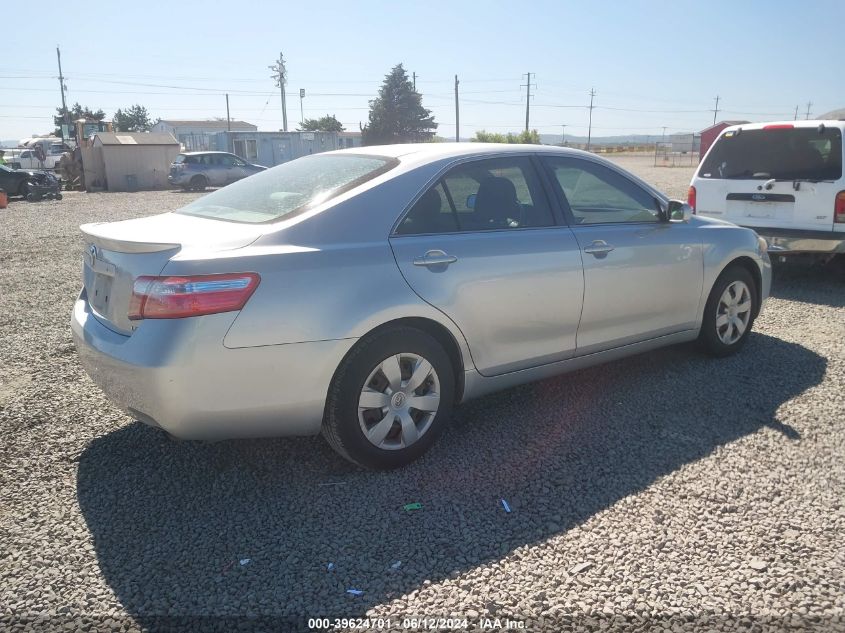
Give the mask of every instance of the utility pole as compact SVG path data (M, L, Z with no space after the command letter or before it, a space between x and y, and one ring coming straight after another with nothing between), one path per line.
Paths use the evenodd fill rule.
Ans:
M665 141L665 134L667 127L668 126L662 126L662 130L663 130L662 134L661 143L664 143Z
M275 79L277 87L279 87L281 92L281 99L283 123L283 131L288 132L286 105L285 84L286 80L286 69L284 59L281 51L278 60L275 64L267 67L275 72L271 77Z
M413 83L413 90L416 91L416 72L414 72L412 73Z
M810 101L807 103L806 120L809 120L810 116L810 110L812 105L813 105L811 101Z
M590 93L591 100L590 98L589 114L588 135L588 140L586 149L590 152L591 144L591 130L592 116L592 112L594 108L593 102L596 92L594 88L591 88Z
M529 131L530 109L531 87L531 75L534 73L528 72L527 75L527 84L525 84L526 90L526 109L525 128L526 133Z
M70 134L70 118L68 110L67 110L65 94L66 87L64 81L61 64L61 58L59 46L56 47L57 55L60 85L62 105L63 116L68 129L68 134ZM80 139L77 139L78 144ZM63 134L63 141L65 139Z
M227 122L227 132L231 133L231 125L229 103L229 96L226 92L226 100ZM233 142L230 133L228 136L227 148L231 153Z
M299 92L300 98L301 114L301 118L300 125L301 127L304 123L304 108L303 103L305 95L305 89L301 88Z
M455 130L455 141L460 143L460 136L459 127L460 123L459 110L459 82L458 77L456 74L455 77L454 89L455 95L455 115L456 119Z
M795 110L794 116L794 120L797 120L798 113L799 107L800 106L796 105Z
M566 145L565 144L565 127L567 126L566 124L562 124L562 146Z
M715 104L714 115L713 124L715 125L716 123L717 115L719 111L718 104L719 106L720 96L717 95L717 97L715 97Z

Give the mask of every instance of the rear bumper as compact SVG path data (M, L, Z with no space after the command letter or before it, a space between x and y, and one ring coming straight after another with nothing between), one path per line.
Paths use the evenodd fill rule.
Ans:
M783 254L814 253L823 254L845 253L845 232L800 230L769 227L748 227L767 240L769 253L774 255Z
M91 312L86 299L80 298L75 302L71 322L73 336L83 367L112 402L144 423L162 428L175 436L190 439L223 439L227 438L317 434L320 430L327 390L335 369L356 340L350 339L232 349L224 347L223 339L236 313L217 314L198 318L145 321L132 336L122 336L105 327Z

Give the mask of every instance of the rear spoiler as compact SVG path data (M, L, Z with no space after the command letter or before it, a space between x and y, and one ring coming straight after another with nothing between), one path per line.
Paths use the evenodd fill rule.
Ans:
M115 223L90 223L79 226L87 241L107 250L125 253L151 253L179 249L182 245L177 243L151 242L130 239L129 235L120 235L121 231L115 229Z

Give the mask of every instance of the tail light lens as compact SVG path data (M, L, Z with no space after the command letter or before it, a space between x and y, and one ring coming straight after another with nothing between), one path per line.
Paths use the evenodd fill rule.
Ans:
M255 273L233 273L182 277L176 276L142 276L135 279L128 317L130 320L182 318L241 310L260 283L260 276Z
M690 186L688 190L688 197L687 202L692 208L694 213L696 213L696 190L694 186Z
M835 200L834 215L834 223L845 223L845 191L840 191L836 196Z

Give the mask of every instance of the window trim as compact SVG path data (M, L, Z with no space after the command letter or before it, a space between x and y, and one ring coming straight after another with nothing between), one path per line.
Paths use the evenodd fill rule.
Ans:
M663 207L668 203L668 198L645 182L632 179L629 174L612 164L586 157L570 155L550 153L539 157L550 184L558 200L559 205L569 227L573 229L580 227L615 226L650 226L668 223ZM556 159L563 159L584 162L607 168L615 173L633 186L639 189L653 199L657 208L657 221L607 222L584 224L577 222L562 187L555 176L553 167L550 163Z
M500 152L492 154L464 156L449 162L436 173L417 193L396 220L389 234L389 238L401 238L438 235L440 236L451 235L482 234L486 233L552 229L567 226L565 222L561 224L559 215L555 210L556 204L555 199L550 196L540 168L534 159L536 155L534 152ZM442 183L447 173L458 167L469 163L507 158L526 159L536 177L537 187L537 194L542 197L548 206L553 223L547 226L457 230L453 232L421 233L397 233L398 229L419 200L426 192ZM450 206L455 214L456 209L450 193L444 182L444 189L449 199ZM527 178L526 182L531 190Z

